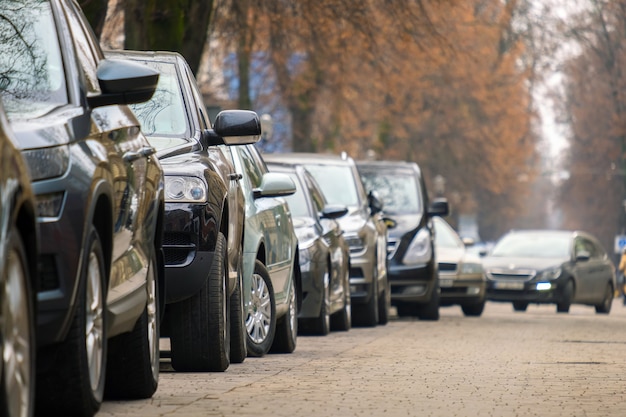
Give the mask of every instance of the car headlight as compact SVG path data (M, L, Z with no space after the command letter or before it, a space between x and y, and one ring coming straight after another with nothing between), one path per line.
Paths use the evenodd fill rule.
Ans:
M27 164L32 182L35 181L58 177L62 176L68 169L70 155L68 145L28 150L21 152Z
M467 262L469 263L463 263L461 264L460 273L464 275L471 275L482 274L483 269L481 264L477 263Z
M414 237L409 246L403 259L404 265L409 265L428 262L432 257L432 252L430 234L425 228L419 230L417 234Z
M195 203L202 202L206 202L207 190L206 183L201 179L197 177L185 176L165 176L165 198L166 202L190 202Z
M540 280L554 280L558 279L561 275L563 270L559 267L554 267L556 268L551 268L541 272L537 278Z

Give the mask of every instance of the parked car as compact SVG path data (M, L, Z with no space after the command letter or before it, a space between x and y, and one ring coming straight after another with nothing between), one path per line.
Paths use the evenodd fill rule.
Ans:
M448 215L448 202L444 198L430 202L423 175L418 165L414 162L394 161L358 161L357 167L367 190L376 191L383 201L384 215L389 221L388 243L387 250L389 279L391 290L391 303L395 305L399 316L415 316L425 320L438 320L440 297L434 235L433 217Z
M244 199L236 172L231 162L219 148L224 146L254 143L260 138L260 122L256 113L250 111L228 110L218 114L212 127L197 84L189 66L180 54L172 52L119 52L107 52L107 56L124 57L139 62L162 73L156 94L150 101L132 106L150 143L155 147L165 174L166 201L163 228L163 246L165 257L166 296L163 335L170 338L172 367L180 371L224 371L231 363L242 363L247 354L243 316L239 265L242 253L244 214Z
M93 415L99 408L105 393L112 398L149 398L157 389L159 370L158 331L158 298L162 265L159 227L163 210L163 174L153 149L141 132L139 124L127 104L148 100L154 92L158 79L158 72L128 61L105 59L96 39L76 2L72 0L0 1L0 64L2 71L0 92L19 148L27 164L37 202L36 210L41 234L37 292L37 414L74 415Z
M597 313L609 314L616 286L615 267L600 243L592 235L579 231L551 230L519 230L509 232L498 241L488 256L482 258L487 280L487 296L490 301L511 302L515 311L525 311L529 303L546 304L556 304L557 312L568 313L571 304L582 304L594 306Z
M367 194L357 170L354 160L346 155L333 155L306 153L277 153L267 157L274 162L289 162L304 166L313 176L321 188L329 204L348 206L348 214L338 219L346 240L350 248L350 286L352 309L352 321L354 325L369 326L387 323L389 318L390 294L387 273L386 249L387 243L387 229L382 217L380 202L374 194Z
M349 274L349 248L343 236L343 232L336 220L348 213L347 206L328 204L321 190L312 175L301 166L268 162L272 160L270 154L266 161L271 172L281 172L290 176L296 185L296 193L285 198L289 205L299 246L299 261L302 278L302 308L298 317L300 330L326 335L332 330L349 330L351 326L351 304Z
M432 217L435 233L435 248L439 274L440 300L440 306L460 305L465 316L480 316L484 309L486 301L486 283L480 258L468 252L465 245L455 230L442 217Z
M245 200L245 214L243 264L243 292L245 325L247 332L246 342L249 356L261 356L270 351L284 353L291 353L296 349L298 328L298 314L302 301L302 285L298 254L298 245L288 204L282 197L293 194L296 190L293 180L285 174L269 172L263 158L254 145L243 145L221 149L233 160L237 173L242 176L241 184Z
M0 191L0 269L2 273L0 280L0 416L32 416L34 412L36 352L35 318L35 291L37 283L38 238L38 228L36 224L36 204L31 187L27 169L20 153L15 147L9 125L2 105L0 103Z

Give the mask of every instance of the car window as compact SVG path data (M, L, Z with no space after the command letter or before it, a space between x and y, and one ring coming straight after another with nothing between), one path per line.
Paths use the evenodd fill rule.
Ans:
M211 126L208 114L203 104L203 99L201 95L197 86L197 82L191 70L186 63L184 66L184 75L187 79L196 103L199 105L193 107L195 108L190 110L193 111L198 112L198 119L200 123L200 128L203 130L207 129Z
M99 61L104 58L99 47L92 30L81 11L76 9L74 3L69 2L70 8L65 11L72 31L72 37L78 58L80 68L84 74L89 95L96 95L101 93L100 87L97 77L97 69Z
M60 45L57 36L50 2L32 0L18 3L4 1L0 2L0 84L0 91L9 120L24 119L31 119L43 116L56 108L68 104L68 96Z
M591 240L582 237L578 237L575 241L575 255L577 256L583 252L587 253L591 258L595 258L599 256L595 246Z
M178 80L175 63L148 61L148 65L160 73L156 91L149 101L142 103L134 104L130 106L141 124L142 130L148 137L164 137L173 138L190 136L189 129L182 92ZM177 146L185 142L172 139L163 139L157 140L149 138L152 145L158 150Z
M240 153L244 171L245 170L250 183L251 187L254 188L260 187L262 178L265 171L262 168L258 161L254 156L249 146L242 146Z
M328 202L332 204L339 204L351 207L357 207L361 205L357 187L352 169L346 165L327 165L307 164L306 168L313 176L322 190Z
M437 247L456 248L463 248L464 246L462 241L458 237L455 231L444 221L436 217L432 219L435 227L435 244Z
M288 204L292 216L297 217L306 217L310 216L309 208L304 190L300 181L297 174L290 172L288 174L294 182L296 186L296 191L294 194L284 197Z
M396 171L376 170L378 171L360 170L361 178L367 190L375 190L383 202L385 212L389 214L397 214L422 213L423 209L423 204L420 195L420 187L414 175L409 175Z
M309 191L315 209L319 214L323 210L327 203L325 198L318 186L311 177L305 174L304 180Z
M520 257L543 258L569 258L570 250L570 237L565 234L548 234L526 233L510 233L502 238L495 246L491 252L491 256L496 257Z

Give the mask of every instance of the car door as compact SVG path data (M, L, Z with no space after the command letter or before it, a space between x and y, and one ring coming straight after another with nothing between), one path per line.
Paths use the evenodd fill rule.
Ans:
M576 300L580 302L588 302L594 299L594 276L597 265L593 260L589 241L581 236L577 236L574 241L574 266L573 268L576 279ZM585 254L589 255L589 260L579 259L581 254Z
M113 105L97 108L92 111L89 141L94 141L94 146L106 153L113 187L114 204L113 221L113 249L109 288L107 303L113 303L133 289L144 285L150 251L138 232L139 224L138 212L145 198L153 199L145 193L145 182L147 171L147 159L154 151L140 131L138 124L131 110L126 106ZM100 89L96 74L99 62L105 58L90 28L72 2L63 3L64 10L72 28L83 28L74 31L73 36L79 67L85 78L89 94L100 94ZM124 291L118 290L123 285Z

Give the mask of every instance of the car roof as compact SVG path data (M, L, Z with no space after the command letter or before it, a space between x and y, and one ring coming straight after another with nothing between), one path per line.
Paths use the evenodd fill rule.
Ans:
M325 164L353 166L355 163L353 159L346 155L327 154L319 153L291 152L293 153L273 153L263 154L266 161L271 162L296 165L297 164L314 164L325 165Z
M183 56L179 52L165 51L147 51L125 50L105 50L104 53L107 58L114 58L116 57L139 60L152 60L169 63L180 63L180 61L185 61Z
M524 235L557 235L568 236L572 238L579 236L587 238L594 240L598 240L596 238L588 233L578 230L549 229L515 229L508 232L507 235L511 234Z
M409 161L393 160L377 160L373 161L365 160L356 160L356 164L359 170L371 170L400 171L406 171L410 170L416 172L421 176L421 170L416 162Z

